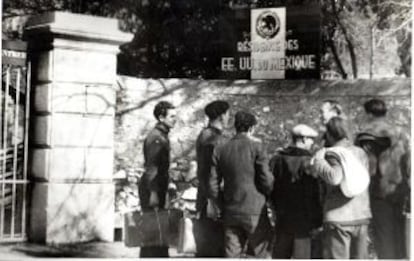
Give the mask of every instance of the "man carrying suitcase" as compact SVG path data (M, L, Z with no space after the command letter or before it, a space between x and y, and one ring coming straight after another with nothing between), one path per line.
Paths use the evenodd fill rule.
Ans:
M170 129L174 127L176 120L176 112L174 107L170 102L162 101L155 106L153 113L157 121L157 123L147 136L144 142L143 150L145 163L145 172L142 177L139 186L139 194L141 206L143 212L157 210L165 208L165 201L168 188L169 175L168 175L170 159L170 144L168 134ZM140 251L140 257L168 257L168 246L143 246Z

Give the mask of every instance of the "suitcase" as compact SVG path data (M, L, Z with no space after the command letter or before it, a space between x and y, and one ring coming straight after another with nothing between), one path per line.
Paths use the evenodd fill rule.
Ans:
M124 242L126 247L138 247L161 246L165 246L176 247L179 236L179 223L183 215L182 211L173 209L174 210L159 210L140 212L137 211L131 212L125 214L125 237Z

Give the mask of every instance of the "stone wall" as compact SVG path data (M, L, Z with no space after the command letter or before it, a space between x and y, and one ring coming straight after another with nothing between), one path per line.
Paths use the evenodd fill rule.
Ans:
M141 168L143 163L142 146L145 136L155 123L152 111L156 103L161 100L167 100L177 106L179 119L176 127L171 133L173 161L181 158L194 159L194 143L199 132L207 121L202 110L206 104L216 99L225 99L231 103L233 113L242 108L252 110L259 118L259 125L255 134L266 142L269 153L273 153L275 149L289 144L289 128L298 123L305 123L317 129L320 129L319 110L320 103L326 99L335 99L342 104L349 119L356 124L352 125L356 132L364 118L363 103L374 96L384 99L389 109L389 116L395 124L409 130L411 118L411 85L409 79L388 79L371 81L365 80L329 81L233 81L166 79L138 79L121 76L117 79L118 88L115 135L115 166L116 170L128 168ZM229 129L226 134L231 135L233 129Z

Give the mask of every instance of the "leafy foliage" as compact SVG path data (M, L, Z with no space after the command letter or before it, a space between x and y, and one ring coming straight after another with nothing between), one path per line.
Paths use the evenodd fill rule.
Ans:
M216 78L220 73L220 19L224 19L227 11L242 8L255 8L285 5L289 6L319 1L322 14L322 71L332 72L343 78L359 78L367 75L400 74L410 77L411 55L411 11L412 5L411 0L238 0L79 0L5 0L3 4L3 35L9 38L21 38L22 28L17 30L10 26L4 26L14 18L57 10L118 18L121 22L122 29L136 34L133 41L123 46L119 59L119 73L141 77L169 77Z
M394 35L398 43L397 53L401 61L401 66L397 70L397 74L403 74L407 76L411 76L411 53L410 51L411 47L412 21L411 23L412 9L412 1L408 0L401 0L397 1L393 0L387 0L383 1L377 0L364 0L359 3L368 17L373 16L375 17L374 25L378 35L375 45L378 46L383 45L386 38Z
M321 1L321 6L323 14L323 29L325 52L327 56L325 60L325 66L338 71L344 79L349 77L349 72L352 72L353 78L359 78L358 72L362 69L372 77L372 74L380 75L384 74L384 67L390 66L394 68L388 68L388 75L394 69L396 74L402 74L408 77L410 76L411 49L411 12L412 4L410 0L395 1L393 0L331 0L327 1ZM343 52L343 47L348 48L347 52ZM346 65L347 61L351 66L351 70ZM348 59L345 57L349 55Z
M194 1L178 1L150 1L136 9L137 21L130 21L126 23L128 28L132 28L138 23L134 40L123 48L124 53L120 56L120 64L128 60L132 57L133 62L125 63L129 67L120 69L121 73L128 74L132 72L137 72L139 76L148 77L197 77L201 75L207 77L212 74L218 69L217 54L218 47L216 37L218 30L218 19L220 12L219 5L206 0Z

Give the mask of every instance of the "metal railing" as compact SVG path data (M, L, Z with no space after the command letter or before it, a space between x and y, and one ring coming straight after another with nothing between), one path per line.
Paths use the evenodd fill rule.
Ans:
M0 177L0 242L22 241L26 239L27 205L27 187L29 183L27 175L28 135L29 127L30 89L30 64L24 66L2 63L2 87L0 91Z

